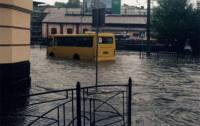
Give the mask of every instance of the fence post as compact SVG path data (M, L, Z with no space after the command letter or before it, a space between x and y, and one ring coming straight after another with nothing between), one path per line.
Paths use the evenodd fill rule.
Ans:
M129 78L128 87L128 110L127 108L128 112L127 111L128 115L128 126L131 126L131 117L132 111L131 107L132 99L132 80L133 79Z
M77 82L76 89L76 98L77 96L76 103L77 117L77 126L81 126L81 91L80 82Z

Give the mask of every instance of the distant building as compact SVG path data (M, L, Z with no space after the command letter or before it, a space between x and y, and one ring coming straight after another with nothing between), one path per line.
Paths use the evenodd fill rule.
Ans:
M120 13L112 13L110 12L106 14L115 15L143 15L143 16L147 15L147 9L146 9L143 7L130 6L126 5L128 6L122 6L120 9ZM58 8L56 14L58 11L62 13L66 13L66 15L78 15L82 14L83 9L81 8ZM48 9L44 11L52 11L50 12L54 11L52 8L48 8ZM86 15L91 15L91 11L90 13L85 12L87 13L83 13Z
M74 14L78 10L73 10L73 14L72 15L68 14L66 14L66 11L72 13L69 9L61 8L60 9L56 8L48 8L43 12L48 13L47 15L42 22L42 36L45 38L52 34L75 34L82 33L86 31L90 31L95 30L92 26L92 15L82 16L79 14ZM106 32L110 32L118 34L121 33L125 33L129 35L131 39L146 39L146 16L138 15L131 15L133 16L127 15L107 15L106 17L106 21L105 25L102 29L102 31Z
M40 42L42 38L42 21L46 15L46 13L44 13L45 8L47 7L44 3L40 2L35 2L34 0L33 5L32 19L31 22L31 44L35 44L40 43Z
M100 8L104 8L106 9L106 13L109 14L120 14L121 8L121 0L101 0L97 1L100 3L96 3L95 4L96 0L85 0L84 3L85 1L84 6L86 14L87 13L91 13L93 8L100 7Z
M121 7L121 15L147 15L147 9L146 9L142 6L143 7L129 6L125 6L125 5Z

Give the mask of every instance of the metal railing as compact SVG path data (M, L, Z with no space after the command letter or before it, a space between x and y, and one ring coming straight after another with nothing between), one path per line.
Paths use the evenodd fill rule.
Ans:
M11 115L9 117L16 118L23 118L23 125L28 126L108 126L112 125L119 126L131 126L131 116L132 110L131 112L132 92L132 81L130 77L128 84L120 85L102 85L85 87L81 87L80 83L78 82L75 89L69 89L52 91L34 94L24 97L29 98L29 103L24 110Z

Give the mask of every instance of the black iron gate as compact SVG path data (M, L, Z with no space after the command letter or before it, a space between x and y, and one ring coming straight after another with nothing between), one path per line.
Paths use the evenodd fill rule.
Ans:
M120 85L104 85L85 87L81 87L80 83L78 82L75 89L71 89L52 91L41 93L29 95L29 103L23 110L19 108L15 113L8 116L11 120L22 120L20 126L80 126L131 126L131 111L132 89L132 81L130 77L128 84Z

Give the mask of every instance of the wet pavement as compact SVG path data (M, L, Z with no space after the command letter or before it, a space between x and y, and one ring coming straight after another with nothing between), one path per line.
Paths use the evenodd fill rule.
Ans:
M138 52L118 51L115 62L107 62L99 64L99 84L124 84L128 82L128 78L131 76L134 82L133 87L133 118L133 126L199 126L200 124L200 64L188 62L186 63L182 62L177 64L177 61L175 57L166 55L160 55L159 58L155 57L151 58L140 58L139 54ZM70 88L75 87L77 81L80 81L82 86L95 85L95 62L87 61L78 61L46 58L46 48L31 48L31 61L32 93L36 93L44 91L59 89Z

